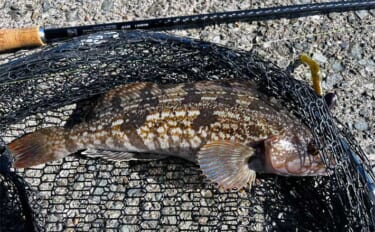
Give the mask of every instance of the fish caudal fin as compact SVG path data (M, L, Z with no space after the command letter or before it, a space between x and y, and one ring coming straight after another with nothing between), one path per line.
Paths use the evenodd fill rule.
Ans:
M66 146L64 132L65 132L63 128L55 127L47 128L41 129L33 133L27 134L20 138L15 140L7 145L14 159L13 167L17 168L25 168L36 165L46 163L46 162L62 158L72 153L66 149Z
M234 189L232 188L240 189L246 186L250 188L255 181L256 174L255 171L250 169L248 165L249 160L254 154L255 150L251 147L231 141L214 141L203 146L198 153L197 160L200 167L204 175L213 182L226 189Z

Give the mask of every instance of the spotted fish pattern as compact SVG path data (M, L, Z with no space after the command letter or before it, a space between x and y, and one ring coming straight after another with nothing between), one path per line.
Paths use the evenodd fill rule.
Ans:
M69 126L45 128L24 136L12 142L8 146L15 159L14 167L23 168L58 159L79 151L89 156L97 156L114 160L146 160L163 158L167 156L176 156L197 163L205 176L213 182L227 189L249 187L253 184L257 172L262 173L271 173L288 176L325 175L326 169L315 148L312 135L308 128L290 113L264 94L257 90L257 86L250 80L218 80L166 85L145 82L126 84L113 89L91 101L88 108L84 110L78 123Z

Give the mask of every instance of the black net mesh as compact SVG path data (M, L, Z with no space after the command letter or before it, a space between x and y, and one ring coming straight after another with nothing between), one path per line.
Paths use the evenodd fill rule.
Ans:
M359 231L370 231L374 229L374 213L368 183L373 176L364 153L351 137L350 133L329 112L325 103L308 85L291 78L289 74L252 52L236 51L208 43L156 33L135 31L131 32L107 32L83 37L49 47L28 56L19 56L0 66L0 136L1 140L0 197L0 231L18 231L24 228L51 231L74 230L89 231L139 231L156 230L165 231L190 230L213 231L295 231ZM176 158L149 162L112 162L99 159L91 159L75 154L64 159L24 170L9 169L9 155L5 145L23 134L54 125L63 126L73 112L78 102L104 92L120 84L137 81L149 81L163 83L171 83L222 78L242 78L253 79L264 88L265 93L275 96L286 107L304 121L313 133L324 159L335 159L334 174L328 177L288 178L271 175L259 175L255 185L251 191L223 191L206 181L196 165Z

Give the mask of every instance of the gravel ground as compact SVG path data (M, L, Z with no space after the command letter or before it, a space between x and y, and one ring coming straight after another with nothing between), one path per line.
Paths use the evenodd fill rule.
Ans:
M374 77L375 71L375 10L343 13L337 13L321 16L314 16L296 19L286 19L247 23L243 22L224 25L215 25L200 29L167 31L169 33L196 38L224 45L229 47L248 50L252 49L285 69L296 60L300 54L305 53L309 54L321 64L321 71L323 78L324 92L336 92L338 96L338 102L332 113L348 126L361 146L368 155L371 162L375 165L375 81ZM265 7L269 6L315 2L324 2L303 0L273 1L267 0L239 1L229 0L224 2L217 0L210 1L198 0L156 0L152 1L136 0L118 0L96 1L68 0L56 1L48 0L15 2L10 0L1 0L0 5L0 27L16 27L34 25L43 25L47 28L100 23L202 13ZM294 71L295 77L309 82L309 69L303 66L299 66ZM8 55L2 54L0 60L5 59ZM131 231L131 228L125 228L124 231ZM137 194L136 188L133 194Z

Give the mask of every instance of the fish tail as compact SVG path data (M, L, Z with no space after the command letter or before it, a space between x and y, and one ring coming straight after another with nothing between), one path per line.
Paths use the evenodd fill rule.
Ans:
M64 128L58 127L51 127L49 128L45 128L29 134L27 134L16 140L7 145L14 159L13 167L18 168L25 168L36 165L46 163L46 162L62 158L72 153L73 153L71 149L67 149L66 142L66 132Z

